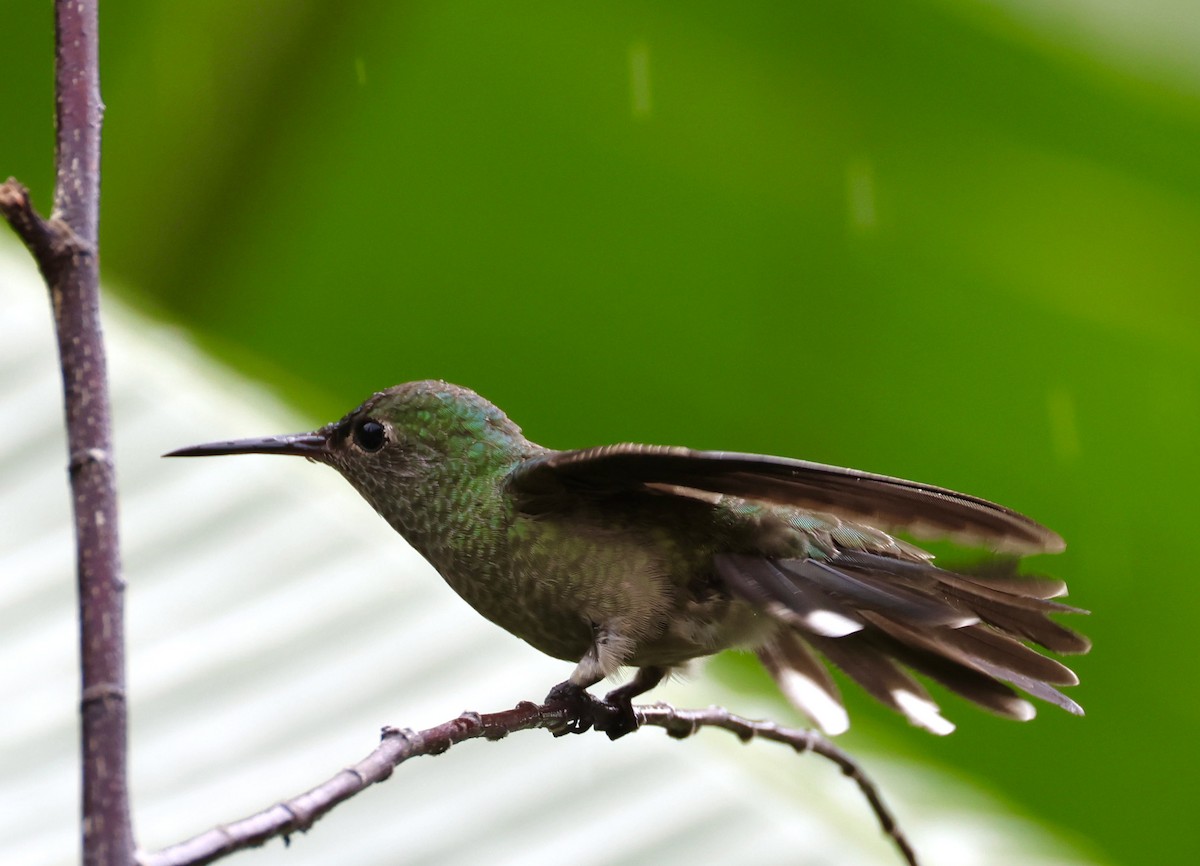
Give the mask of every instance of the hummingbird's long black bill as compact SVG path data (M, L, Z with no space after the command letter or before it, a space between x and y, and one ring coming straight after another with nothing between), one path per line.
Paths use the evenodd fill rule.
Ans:
M238 454L279 454L318 458L327 452L327 439L323 434L314 432L199 444L175 450L163 455L165 457L187 457Z

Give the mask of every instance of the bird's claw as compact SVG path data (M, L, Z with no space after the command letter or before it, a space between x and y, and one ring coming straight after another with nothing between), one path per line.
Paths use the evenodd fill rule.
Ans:
M632 697L626 689L622 687L609 692L605 697L602 706L606 709L607 717L604 721L604 728L597 722L597 728L604 731L611 741L627 735L637 729L638 723L632 704Z
M629 696L617 688L601 701L582 687L567 681L554 686L547 695L545 703L565 705L566 714L562 720L549 728L555 737L570 734L580 734L594 728L607 734L610 739L615 740L635 730L638 725Z
M571 734L581 734L592 728L596 717L595 705L600 702L583 688L569 681L565 681L554 686L546 696L545 704L559 704L565 706L565 716L559 721L548 728L555 737Z

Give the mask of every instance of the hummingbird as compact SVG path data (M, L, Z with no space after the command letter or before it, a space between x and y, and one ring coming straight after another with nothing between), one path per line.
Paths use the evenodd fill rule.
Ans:
M245 454L295 455L333 467L481 615L549 656L576 664L569 677L548 695L580 708L561 733L601 728L613 739L636 727L631 701L692 661L730 648L754 651L789 702L827 734L843 733L850 722L829 665L920 728L942 735L955 730L914 672L1001 716L1028 721L1036 712L1023 693L1082 716L1082 707L1055 687L1079 683L1071 669L1031 645L1059 654L1086 653L1091 643L1049 615L1088 612L1054 600L1067 592L1062 580L1017 572L1020 555L1063 551L1061 536L1016 511L967 494L878 474L782 457L628 443L562 451L535 444L495 405L466 387L430 379L380 390L343 418L311 432L209 443L169 452L175 457ZM934 556L909 539L943 539L988 552L982 564L956 570L935 565ZM630 666L634 677L599 701L586 690Z

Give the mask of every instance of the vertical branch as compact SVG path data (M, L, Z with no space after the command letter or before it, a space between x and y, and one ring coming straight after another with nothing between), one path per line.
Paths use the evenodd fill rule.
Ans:
M56 88L56 182L54 216L65 222L80 240L94 248L97 240L100 174L100 134L103 107L100 99L98 53L98 0L55 0ZM96 257L92 254L89 269L96 274Z
M117 535L117 516L106 365L99 317L98 230L102 104L99 89L97 0L56 0L56 189L53 215L46 221L33 210L27 190L13 179L0 186L0 210L33 253L50 291L63 376L70 478L76 537L81 664L82 804L83 862L89 866L128 866L133 856L126 767L126 715L124 665L123 594Z
M124 662L123 585L119 558L116 493L105 353L99 318L99 277L98 236L102 107L99 83L98 0L56 0L56 163L55 218L67 225L76 239L64 277L51 287L63 376L71 480L77 543L81 665L83 862L89 866L131 863L134 846L130 821L126 759L127 717Z

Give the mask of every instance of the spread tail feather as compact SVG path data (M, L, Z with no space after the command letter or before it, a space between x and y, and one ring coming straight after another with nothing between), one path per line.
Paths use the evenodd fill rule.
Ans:
M837 688L825 667L796 635L781 629L772 639L757 650L760 660L793 706L806 716L825 733L832 736L845 732L849 726L849 720Z
M1075 685L1079 679L1067 666L1038 652L1025 641L1062 653L1087 652L1088 640L1048 618L1050 613L1087 613L1051 599L1066 589L1058 580L1020 577L1010 563L990 564L985 571L958 572L941 569L925 561L904 560L862 551L839 551L829 559L769 559L747 555L718 554L715 567L730 591L784 625L759 651L760 658L792 703L830 734L843 730L845 713L834 683L809 648L814 649L878 700L906 716L915 725L946 735L955 727L940 715L937 704L905 668L921 673L989 711L1018 720L1032 719L1036 710L1011 687L1079 715L1084 710L1054 686Z

